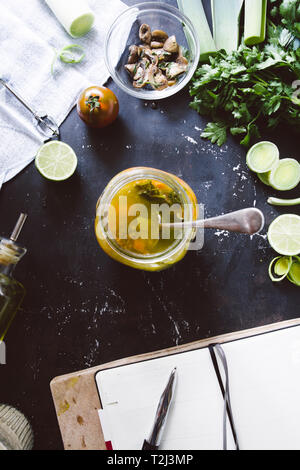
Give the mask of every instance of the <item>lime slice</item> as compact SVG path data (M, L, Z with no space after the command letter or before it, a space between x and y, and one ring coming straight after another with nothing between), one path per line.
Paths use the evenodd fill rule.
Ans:
M265 172L267 173L257 173L257 175L261 182L268 186L271 186L269 180L270 172Z
M297 256L300 252L300 216L293 214L284 214L275 219L272 223L269 228L268 235L268 239L270 244L275 251L280 254L286 256Z
M246 159L247 164L250 169L258 174L265 173L271 170L275 164L279 161L279 152L278 148L275 144L271 142L264 141L258 143L249 149Z
M41 175L50 180L57 181L62 181L71 177L74 173L77 167L77 156L71 147L63 142L56 141L52 141L42 146L39 150L35 160L35 164Z
M269 176L269 181L271 186L275 189L281 191L286 191L294 189L298 185L300 181L300 165L298 161L294 159L288 158L279 161L276 166L273 167Z

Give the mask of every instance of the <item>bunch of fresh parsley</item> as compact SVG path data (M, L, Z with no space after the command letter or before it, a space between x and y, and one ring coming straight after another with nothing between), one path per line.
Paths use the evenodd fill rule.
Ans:
M295 37L300 39L300 0L270 0L271 4L270 11L270 16L275 22L282 23Z
M299 14L300 0L287 0L283 1L273 0L271 5L272 11L272 21L268 21L267 39L264 45L248 47L243 44L235 51L228 55L225 51L219 51L215 56L211 56L208 64L201 65L197 70L193 78L190 93L194 99L190 106L202 115L212 118L201 136L220 146L225 143L229 132L233 135L240 137L242 145L248 147L253 139L259 139L261 135L260 130L265 126L274 130L280 123L286 123L293 128L300 129L300 100L295 97L295 81L300 80L300 47L295 32L297 16L291 27L287 20L291 21L291 10L294 15L294 7ZM289 8L285 5L284 16L282 9L282 4L289 4Z

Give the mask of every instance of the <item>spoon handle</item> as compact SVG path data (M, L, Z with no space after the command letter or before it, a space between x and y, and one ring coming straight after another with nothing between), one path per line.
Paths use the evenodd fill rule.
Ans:
M248 208L220 216L208 219L188 222L169 224L162 224L162 227L167 226L174 228L200 228L224 230L232 232L241 233L252 235L260 232L264 226L264 217L262 212L255 208Z
M232 232L248 234L253 234L257 233L261 231L264 225L264 217L261 211L255 208L249 208L238 211L217 217L209 219L203 221L204 228L213 228Z

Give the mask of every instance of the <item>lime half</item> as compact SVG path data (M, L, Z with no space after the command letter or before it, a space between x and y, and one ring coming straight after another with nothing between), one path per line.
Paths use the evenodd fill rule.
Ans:
M297 256L300 252L300 216L293 214L284 214L275 219L269 227L268 236L269 243L276 252L284 256Z
M265 173L271 170L275 164L279 161L279 149L274 143L266 141L262 141L251 147L247 154L246 160L247 164L250 169L258 174Z
M77 167L77 156L71 147L63 142L56 141L52 141L42 146L39 150L35 160L35 164L41 175L50 180L55 181L63 181L71 177L74 173Z

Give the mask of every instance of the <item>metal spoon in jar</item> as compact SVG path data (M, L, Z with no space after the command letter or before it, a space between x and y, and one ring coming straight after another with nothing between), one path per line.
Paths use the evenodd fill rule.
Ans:
M263 214L258 208L248 208L217 217L203 220L198 220L189 222L169 223L162 223L160 214L159 217L159 221L160 229L167 228L195 228L216 229L245 234L252 235L259 233L263 228L265 224L265 219Z

